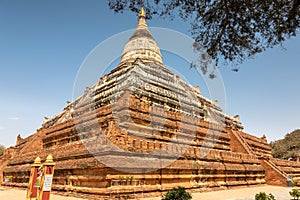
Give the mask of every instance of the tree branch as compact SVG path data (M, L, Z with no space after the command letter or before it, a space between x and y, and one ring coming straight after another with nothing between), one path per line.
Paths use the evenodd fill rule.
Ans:
M221 39L225 31L229 21L229 11L228 2L227 0L223 0L223 1L225 5L225 19L222 20L222 28L220 32L221 33L219 33L214 45L213 46L213 50L215 50L217 44L221 42Z

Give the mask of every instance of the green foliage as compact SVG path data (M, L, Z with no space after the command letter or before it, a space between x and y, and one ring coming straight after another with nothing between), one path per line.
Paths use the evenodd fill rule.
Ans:
M198 66L202 69L203 73L206 73L209 65L213 59L217 64L221 58L225 63L232 63L234 67L233 70L238 70L235 66L259 53L275 46L283 44L284 41L297 34L300 28L300 5L300 0L270 1L253 0L247 1L230 1L226 0L218 1L205 0L201 1L197 0L154 0L150 1L134 0L108 0L108 5L113 11L122 13L125 10L130 10L134 12L139 12L140 8L144 5L148 19L155 15L161 17L169 17L174 20L175 15L181 18L185 21L189 21L191 26L190 32L195 41L194 48L199 54L199 59L191 66Z
M296 178L294 178L292 182L292 186L295 187L296 187L298 183L298 179Z
M133 176L126 176L126 180L128 181L132 181L133 180Z
M163 200L191 200L192 198L192 197L186 190L185 192L185 188L181 187L177 187L179 188L173 188L172 190L168 191L166 195L161 199Z
M291 189L293 190L288 193L294 198L292 199L297 199L298 200L300 196L300 191L297 189Z
M290 158L290 157L294 158L300 156L300 130L296 130L292 132L285 135L284 139L278 140L271 143L270 144L272 148L272 153L273 157L277 158L286 159Z
M0 155L1 157L4 153L5 147L2 145L0 145Z
M270 193L268 196L265 192L261 192L255 195L255 200L276 200L275 197Z

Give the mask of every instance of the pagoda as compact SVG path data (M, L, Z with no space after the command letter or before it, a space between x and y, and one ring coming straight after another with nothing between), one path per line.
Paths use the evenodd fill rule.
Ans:
M3 185L17 187L26 187L29 179L30 166L37 156L44 159L51 153L56 163L53 182L53 190L64 193L71 192L76 196L86 197L90 199L125 197L132 198L153 195L160 195L170 189L180 186L194 192L243 186L258 185L267 183L279 185L284 185L287 174L300 172L300 167L297 163L291 162L287 164L283 161L275 159L271 156L271 149L265 137L260 138L243 132L243 127L238 117L234 117L224 114L217 103L204 97L198 89L184 81L164 65L162 55L158 46L148 29L145 11L141 9L135 31L126 44L119 64L109 73L101 77L94 85L87 87L83 94L72 102L68 102L65 108L58 114L50 118L45 118L44 123L35 133L26 138L18 137L16 145L7 149L4 156L0 157L0 171L2 178L8 176L13 177L11 182L4 182Z

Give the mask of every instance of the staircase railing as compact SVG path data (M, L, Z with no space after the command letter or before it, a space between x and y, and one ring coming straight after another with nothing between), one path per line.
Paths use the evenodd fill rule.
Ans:
M264 157L264 162L270 166L272 168L278 173L285 178L287 178L287 174L282 170L272 161L268 159L265 159Z
M240 143L247 152L248 153L254 155L255 155L255 154L252 149L248 144L246 140L245 140L243 136L242 136L237 132L233 130L232 131L233 135L237 138Z

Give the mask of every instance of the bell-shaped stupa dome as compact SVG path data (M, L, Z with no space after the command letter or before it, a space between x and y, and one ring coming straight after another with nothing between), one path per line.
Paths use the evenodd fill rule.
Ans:
M138 16L138 23L135 31L125 46L122 55L121 63L128 62L133 62L138 58L145 62L157 62L162 63L162 56L159 48L157 44L152 36L149 31L146 22L146 15L144 9L142 8Z

